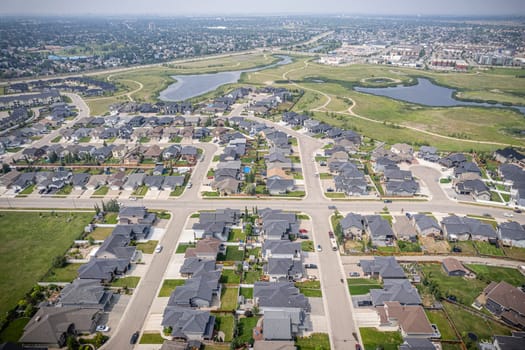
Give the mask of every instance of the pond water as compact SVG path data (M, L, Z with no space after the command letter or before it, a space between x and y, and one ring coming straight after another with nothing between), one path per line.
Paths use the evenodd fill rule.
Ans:
M429 79L421 78L417 78L418 84L410 86L400 86L381 88L373 88L355 87L355 91L381 96L389 97L393 99L434 107L469 106L486 107L507 108L511 107L516 109L525 115L525 107L515 106L505 106L501 104L494 104L462 101L454 98L453 93L457 90L433 84Z
M176 75L172 76L176 81L161 92L159 98L164 101L183 101L206 93L212 91L225 84L235 83L239 80L242 73L247 72L253 72L291 63L292 61L291 57L287 56L278 56L281 60L273 64L256 68L236 71L229 71L205 74L185 75Z

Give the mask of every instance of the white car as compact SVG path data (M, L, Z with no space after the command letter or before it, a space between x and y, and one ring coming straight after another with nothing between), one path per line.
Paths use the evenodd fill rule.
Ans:
M136 197L129 197L129 200L134 201L138 200L137 199Z
M110 330L109 326L105 325L99 325L96 327L96 331L99 332L106 332Z
M322 249L321 245L317 245L317 251L320 252L322 251Z
M503 216L505 217L509 217L509 218L513 217L513 214L511 213L504 213Z
M159 245L156 246L155 251L156 253L160 253L162 251L163 247L163 246L159 244Z

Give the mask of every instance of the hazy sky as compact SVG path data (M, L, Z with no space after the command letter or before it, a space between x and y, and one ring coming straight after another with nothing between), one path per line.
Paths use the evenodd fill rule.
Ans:
M221 14L276 14L287 13L311 14L343 13L347 14L410 15L525 15L525 0L257 0L155 0L0 0L0 15L24 14L29 15L68 15L87 14L104 15L123 14L184 15Z

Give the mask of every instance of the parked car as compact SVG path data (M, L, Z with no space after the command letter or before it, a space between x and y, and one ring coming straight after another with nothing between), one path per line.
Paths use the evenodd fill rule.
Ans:
M130 344L136 344L137 340L138 342L139 335L139 331L137 331L133 333L130 339Z
M110 330L109 326L105 325L98 325L96 328L96 332L106 332Z
M162 251L163 247L163 246L159 244L159 245L156 246L155 251L156 253L160 253Z
M505 217L509 217L509 218L513 217L513 214L511 213L506 212L502 215Z
M307 268L313 269L317 269L317 265L315 264L305 264L304 267Z
M369 306L373 306L372 301L368 300L362 300L358 301L357 305L360 307Z
M136 197L130 197L129 200L134 201L138 200L137 199Z
M337 207L333 205L329 205L331 206L328 206L328 209L332 210L336 210L337 208Z
M320 252L322 251L322 249L321 245L317 245L317 251Z
M332 188L327 188L327 190L325 191L330 192L334 192L334 189Z
M306 229L299 229L299 233L308 233L308 230Z
M522 210L518 208L515 208L514 211L516 213L522 213Z
M461 247L455 246L452 248L453 253L454 252L462 252L462 251Z
M334 238L334 234L333 231L329 231L328 233L330 238Z
M349 273L350 277L360 277L360 273L358 272L351 272Z
M192 184L190 181L187 185L188 190L189 189L192 188Z
M392 203L392 200L388 199L386 199L385 198L384 203Z
M298 238L303 239L309 239L309 236L307 235L302 234L298 236L300 237Z

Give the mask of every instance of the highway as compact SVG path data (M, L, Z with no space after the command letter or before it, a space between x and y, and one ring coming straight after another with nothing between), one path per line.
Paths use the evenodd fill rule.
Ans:
M341 213L356 212L366 214L380 211L387 205L391 213L399 214L403 211L487 215L488 214L502 220L505 208L471 205L449 200L437 182L440 174L437 170L421 166L413 167L414 174L428 187L432 195L430 200L416 201L401 200L386 204L379 200L333 201L326 198L322 193L313 160L314 154L324 145L322 141L292 130L284 126L254 117L249 117L274 126L297 138L300 152L306 195L303 199L290 200L286 199L204 199L200 197L200 185L206 178L206 174L217 147L211 143L198 144L204 151L204 159L198 163L194 170L191 180L194 186L177 199L155 200L141 199L140 204L148 208L167 210L173 214L161 244L165 247L161 254L155 254L146 274L141 280L132 297L114 334L103 348L108 349L133 349L129 341L132 333L142 328L165 272L187 218L192 212L227 207L241 209L255 207L262 208L267 207L286 210L303 212L311 216L313 227L311 234L315 242L323 247L323 251L319 253L319 269L326 315L332 349L355 349L356 342L351 333L357 331L353 316L353 309L345 283L341 283L341 279L345 279L344 264L352 263L352 257L340 257L338 253L331 250L328 231L332 229L330 223L330 216L334 212L327 207L334 204ZM84 208L91 209L101 199L69 198L9 198L1 197L0 208ZM89 112L88 107L82 101L78 101L73 94L72 99L80 108L79 118ZM127 205L139 205L136 201L125 199L118 199ZM51 140L57 131L40 140L39 144ZM236 106L231 115L240 115L241 106ZM525 223L523 215L516 215L515 220Z

